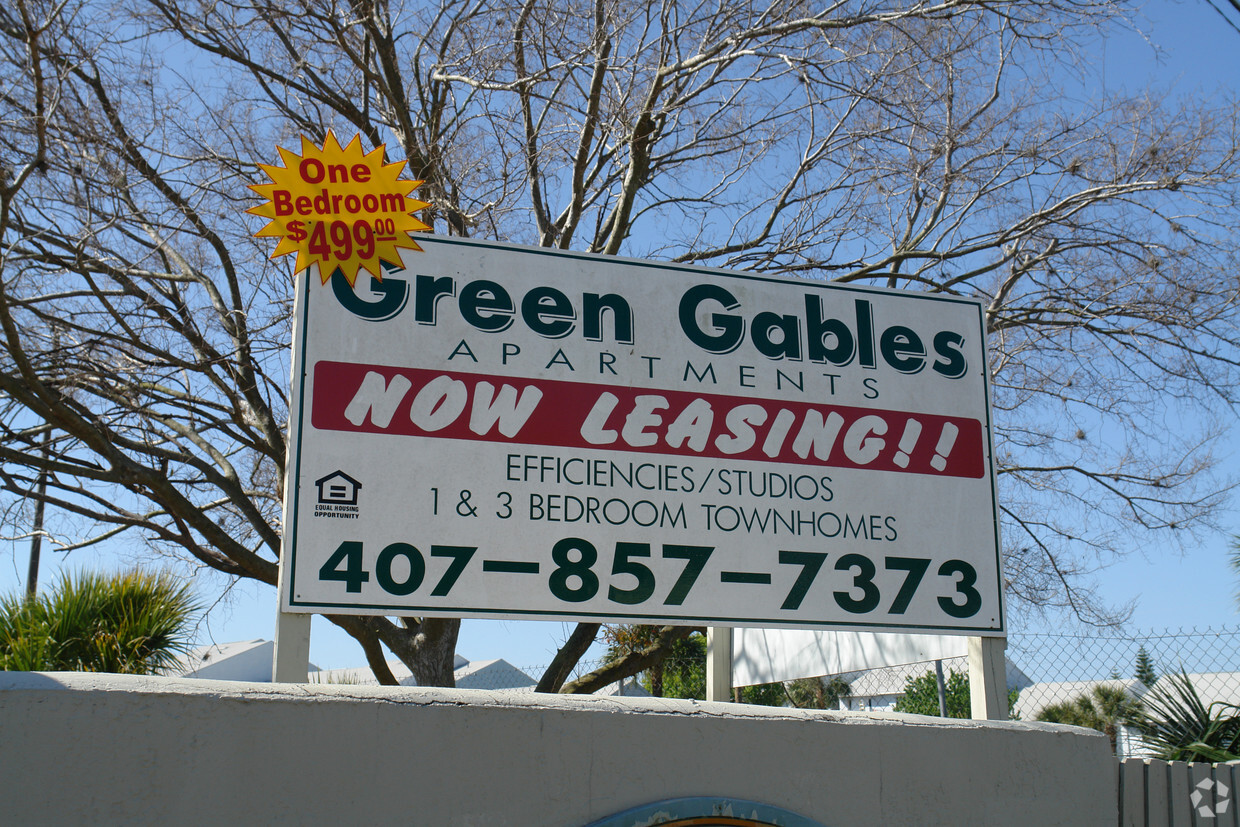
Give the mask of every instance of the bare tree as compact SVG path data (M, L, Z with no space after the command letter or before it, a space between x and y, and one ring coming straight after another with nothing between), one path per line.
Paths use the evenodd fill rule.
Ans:
M356 132L408 163L436 232L984 298L987 302L1010 598L1033 607L1065 607L1095 623L1114 619L1081 577L1116 552L1211 526L1225 487L1211 472L1210 436L1237 394L1237 110L1093 93L1080 53L1124 8L1102 0L868 0L852 4L445 0L437 5L325 0L21 0L0 9L0 385L0 487L18 502L41 497L52 512L78 519L53 539L66 550L129 535L229 576L275 584L284 468L291 275L269 260L245 208L276 143ZM392 650L424 684L450 684L457 620L331 617L361 644L380 679L391 682L382 647ZM651 650L567 684L567 676L598 630L583 624L543 681L546 689L585 689L653 663Z

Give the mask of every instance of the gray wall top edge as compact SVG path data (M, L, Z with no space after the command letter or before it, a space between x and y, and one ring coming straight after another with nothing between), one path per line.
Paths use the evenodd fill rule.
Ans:
M919 728L984 729L1084 735L1105 739L1104 734L1064 725L1037 722L954 719L894 713L811 710L661 698L621 698L487 690L326 684L286 684L226 681L177 677L61 672L0 672L0 706L5 694L25 692L82 692L213 697L228 701L347 703L389 703L428 706L470 706L479 708L613 714L707 716L714 719L799 721L829 723L838 725L907 726Z

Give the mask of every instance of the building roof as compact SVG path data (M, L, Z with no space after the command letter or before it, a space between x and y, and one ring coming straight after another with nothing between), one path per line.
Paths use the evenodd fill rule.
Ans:
M476 689L525 689L532 691L537 684L536 680L502 659L470 662L454 671L455 684L457 688Z
M217 644L196 649L183 658L181 666L169 672L186 677L259 682L271 682L274 647L273 641L258 639ZM471 661L457 653L454 657L454 679L457 688L529 693L535 691L536 679L502 659ZM309 677L310 683L357 685L377 685L378 681L369 667L359 667L321 670L311 664ZM607 696L649 697L649 693L634 680L628 678L622 685L611 684L594 694ZM386 663L400 685L414 687L417 683L408 667L400 660L391 660Z
M919 677L927 673L933 673L935 668L933 661L889 666L825 677L839 677L848 683L850 688L849 697L860 698L903 695L908 679ZM1017 666L1008 659L1006 663L1006 681L1008 689L1023 689L1034 682ZM949 675L952 671L968 674L968 657L955 657L942 659L944 675Z
M263 639L218 643L195 649L180 657L177 665L168 671L173 674L194 678L237 681L270 682L272 677L274 642Z
M533 691L536 680L502 659L470 661L458 654L454 658L454 680L456 688L504 690ZM369 667L348 668L314 671L309 675L311 683L363 685L377 685L378 681ZM390 660L386 663L401 686L417 686L416 680L407 666L399 660Z
M632 678L626 678L619 682L610 684L594 692L595 696L616 697L652 697L650 693L636 680Z
M310 683L329 684L366 685L378 685L378 680L369 667L352 667L310 671L309 678ZM400 686L417 686L416 682L407 666L399 660L388 660L387 665Z
M1188 677L1199 697L1206 706L1216 703L1230 704L1240 706L1240 672L1209 672L1207 673L1188 673ZM1165 674L1155 684L1155 689L1170 690Z

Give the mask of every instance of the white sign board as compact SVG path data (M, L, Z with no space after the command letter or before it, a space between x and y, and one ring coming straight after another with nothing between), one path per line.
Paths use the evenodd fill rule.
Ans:
M1004 624L982 307L957 298L782 279L419 235L426 252L405 254L406 269L373 283L300 279L294 350L294 383L282 607L289 612L519 617L1002 634Z
M959 636L912 634L877 634L865 632L828 632L812 630L739 628L732 635L732 663L731 682L733 686L746 686L876 669L885 667L968 656L968 638Z

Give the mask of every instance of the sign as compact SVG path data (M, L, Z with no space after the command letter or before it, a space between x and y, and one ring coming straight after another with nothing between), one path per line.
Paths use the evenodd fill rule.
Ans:
M910 634L876 634L863 632L738 628L732 634L731 686L746 686L870 670L892 666L968 656L968 638L957 636Z
M273 183L249 186L267 201L245 211L270 220L255 236L280 238L271 258L296 253L295 274L316 266L324 284L338 268L350 286L354 284L359 270L365 269L373 277L382 279L382 263L400 264L400 249L421 250L408 233L430 228L410 214L430 205L408 194L422 182L398 178L406 163L384 164L385 145L365 154L358 134L343 149L330 129L321 148L303 136L301 156L279 147L284 166L260 165Z
M369 280L299 281L282 607L285 611L574 619L1000 634L1004 627L982 307L958 298L800 281L423 235L409 268Z

